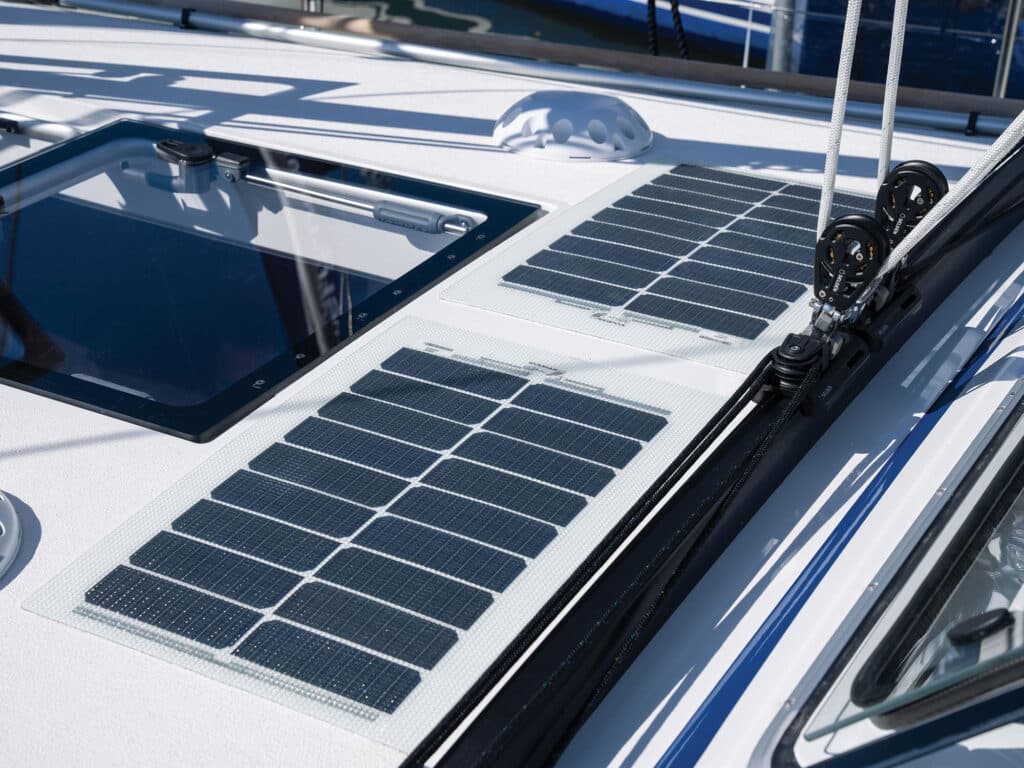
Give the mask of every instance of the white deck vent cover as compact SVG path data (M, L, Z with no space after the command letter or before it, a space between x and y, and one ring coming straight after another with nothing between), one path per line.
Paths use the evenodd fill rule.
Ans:
M498 145L513 151L553 160L575 160L614 161L636 157L650 148L653 141L653 133L641 116L621 99L596 93L560 91L540 91L526 97L509 108L496 123L493 136Z

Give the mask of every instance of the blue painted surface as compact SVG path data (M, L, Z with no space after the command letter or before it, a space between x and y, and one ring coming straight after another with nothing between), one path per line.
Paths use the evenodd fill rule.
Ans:
M700 758L740 698L824 577L896 478L951 405L967 387L999 342L1024 316L1024 297L1020 297L1007 311L954 380L910 432L858 498L727 671L659 761L658 768L682 768L694 765Z

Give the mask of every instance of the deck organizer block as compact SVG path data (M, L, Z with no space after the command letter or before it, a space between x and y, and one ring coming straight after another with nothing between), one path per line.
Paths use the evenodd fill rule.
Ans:
M404 750L414 746L477 678L626 511L723 400L718 395L627 375L413 319L404 319L350 355L336 357L314 384L148 507L29 601L30 609L264 695Z

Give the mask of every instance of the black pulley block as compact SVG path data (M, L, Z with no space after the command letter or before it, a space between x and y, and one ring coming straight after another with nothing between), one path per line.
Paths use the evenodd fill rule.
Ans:
M816 248L814 272L814 297L823 304L830 305L841 312L851 307L857 300L863 290L879 272L889 253L889 240L886 232L876 220L864 214L848 214L833 220L826 228L819 239Z
M889 172L879 190L876 200L876 218L886 230L891 246L896 246L938 202L948 191L948 183L942 171L928 162L916 160L899 163Z

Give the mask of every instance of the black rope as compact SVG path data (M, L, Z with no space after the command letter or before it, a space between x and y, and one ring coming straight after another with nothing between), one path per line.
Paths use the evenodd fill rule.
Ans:
M657 22L656 13L656 0L648 0L647 5L647 17L648 47L649 53L658 57L659 52Z
M721 518L758 465L779 432L790 420L802 403L809 390L821 373L815 365L805 376L799 387L787 403L783 411L771 425L755 449L749 453L735 474L731 477L728 485L729 489L718 505L715 516ZM687 562L685 557L678 562L653 598L649 602L639 620L621 644L612 663L602 677L601 681L586 701L580 715L581 720L586 718L600 702L608 688L615 681L617 671L632 658L631 651L638 640L642 637L647 626ZM709 523L700 537L705 538L713 523ZM693 549L700 548L698 542Z
M555 686L563 674L571 668L579 653L588 648L595 636L613 617L620 606L648 584L651 574L661 563L691 533L689 522L701 516L713 498L709 497L688 518L686 522L675 530L665 543L612 602L541 685L537 686L531 698L507 721L505 726L481 755L474 765L481 766L488 764L492 755L501 754L506 741L513 737L517 724L535 704L546 696L546 692ZM767 380L773 369L768 355L741 387L719 411L691 444L697 451L683 451L688 457L656 484L656 489L648 492L652 503L682 478L707 446L720 436L723 428L742 412ZM747 453L737 470L742 470L761 445ZM625 642L619 649L618 658L627 647ZM628 641L631 647L634 633L638 631L635 627ZM731 478L727 483L731 491L735 484ZM773 438L775 433L770 429L765 433ZM591 706L592 695L585 704L586 708ZM797 394L802 397L806 390L802 388ZM785 414L791 415L792 410L787 407ZM650 608L652 614L657 605ZM605 683L602 677L602 690Z
M680 0L671 0L671 13L676 42L677 50L681 59L688 59L689 55L688 46L679 6Z

